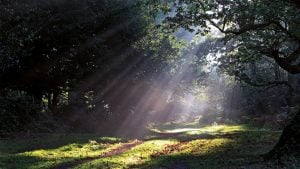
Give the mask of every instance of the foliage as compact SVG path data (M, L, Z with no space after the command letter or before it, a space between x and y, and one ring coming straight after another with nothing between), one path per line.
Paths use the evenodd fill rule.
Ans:
M0 97L0 114L1 118L0 123L0 133L7 132L18 131L20 132L26 130L26 128L32 128L37 127L33 125L39 118L39 113L41 110L40 106L33 103L32 99L28 97L24 97L12 96L8 98Z
M107 94L99 91L109 87L113 78L122 74L125 69L130 70L133 81L147 75L142 75L136 78L134 74L138 74L141 63L136 61L143 59L140 55L131 45L144 34L147 24L140 7L136 1L121 2L117 0L113 1L104 0L90 1L83 1L79 0L65 1L30 0L22 1L2 1L0 8L1 17L0 27L1 31L0 36L0 86L1 104L3 108L1 122L1 129L5 131L17 131L22 128L27 128L23 124L32 122L27 118L35 117L41 110L34 110L36 105L42 108L49 116L55 114L56 118L66 117L69 112L79 108L84 112L89 111L93 108L98 110L109 101L105 98ZM10 101L9 94L18 93L23 93L20 99L32 101L32 106L28 103ZM19 119L22 123L13 124L15 119ZM93 93L92 97L85 98L89 93ZM11 99L19 100L19 96ZM99 78L99 74L106 75ZM41 119L33 119L38 121Z
M257 0L253 1L214 1L208 0L198 1L182 0L177 2L171 3L169 9L175 9L175 15L170 14L165 20L170 29L177 29L181 27L185 28L190 31L195 31L204 35L211 31L212 27L225 34L225 39L228 43L226 55L231 56L230 58L241 58L239 59L250 61L258 57L268 57L274 59L276 63L284 69L291 73L297 73L299 68L297 65L297 60L299 56L299 24L297 21L299 18L299 14L297 6L295 4L278 0L274 1L261 1ZM165 11L164 8L155 8Z
M139 1L99 0L93 1L87 0L83 1L79 0L66 1L29 0L23 1L15 0L13 1L3 1L0 7L1 18L0 49L0 93L4 98L12 92L22 92L23 96L34 101L34 104L41 106L43 111L66 124L72 125L73 129L87 126L87 123L92 125L81 130L89 130L98 126L107 127L111 124L131 114L131 110L137 106L136 102L146 89L150 88L154 79L160 75L166 77L165 73L177 58L184 44L183 42L178 42L175 38L154 29L153 19L147 12L145 3ZM136 95L126 105L119 105L120 100L130 100L126 98L119 98L119 100L112 96L115 91L123 92L124 96L129 95L130 90L122 90L122 88L129 88L137 90ZM172 58L172 63L166 63L166 59L162 60L157 57L162 55L171 60ZM145 87L139 88L141 82ZM9 126L9 121L4 123Z
M111 62L116 62L115 58L120 56L114 51L116 49L120 50L128 47L139 34L135 29L142 31L143 24L141 19L133 9L137 7L131 2L119 4L118 1L107 1L103 0L93 1L75 1L24 1L20 2L16 1L7 1L1 5L1 54L1 70L0 74L1 82L1 89L6 88L17 90L25 91L41 103L42 96L48 98L49 108L57 106L59 94L63 91L70 91L87 76L96 71L96 70L111 69ZM107 31L108 27L113 31L109 34Z
M299 2L295 1L269 0L265 1L257 0L248 1L244 0L200 0L196 1L186 0L181 0L177 1L154 1L157 3L165 3L170 4L166 11L165 7L153 6L154 11L162 11L170 15L164 19L164 23L167 25L167 29L176 30L180 28L184 28L192 32L196 31L196 34L204 35L210 32L213 28L224 34L224 38L222 38L226 44L224 52L219 60L222 64L223 70L228 71L230 75L234 75L256 87L286 85L289 89L288 95L293 95L293 87L286 81L278 81L278 75L274 82L261 83L260 78L267 79L264 76L266 72L260 77L255 75L255 72L252 72L251 76L259 80L252 81L249 77L246 69L255 67L255 63L261 59L271 59L271 63L277 63L273 65L279 66L286 71L292 74L300 73L300 65L299 61L300 53L300 37L299 31L300 25L298 21L300 17L299 8L300 10ZM293 130L292 135L290 131L284 130L283 134L280 140L286 144L274 147L280 151L274 150L274 156L279 157L285 153L279 150L288 147L293 150L293 145L288 143L296 139L300 130ZM295 127L298 122L296 117L290 125ZM287 95L287 102L290 102L290 100ZM277 67L277 75L279 71ZM222 49L217 51L222 52Z

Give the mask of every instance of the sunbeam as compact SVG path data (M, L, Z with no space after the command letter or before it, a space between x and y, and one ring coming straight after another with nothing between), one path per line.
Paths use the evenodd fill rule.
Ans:
M300 128L300 74L300 5L294 0L284 1L230 0L37 0L0 0L0 169L50 169L67 168L88 169L109 168L113 169L126 168L172 168L176 169L219 168L299 168Z

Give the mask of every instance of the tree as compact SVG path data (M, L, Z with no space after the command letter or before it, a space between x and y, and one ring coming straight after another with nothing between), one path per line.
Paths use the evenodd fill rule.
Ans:
M190 31L199 33L203 35L207 34L213 28L224 34L224 41L227 42L227 49L222 58L228 58L228 64L234 58L239 58L238 61L251 63L257 58L268 58L272 59L283 69L292 74L300 73L300 21L300 7L298 1L268 0L264 1L260 0L253 0L249 1L245 0L179 0L172 3L169 1L159 1L160 4L168 3L170 8L158 8L167 14L171 12L170 16L166 17L163 24L165 29L175 30L181 27L185 28ZM266 157L272 157L279 158L286 154L294 154L299 155L300 139L299 141L300 127L300 112L298 112L293 121L284 129L279 141L272 151ZM239 69L242 67L236 67ZM170 11L175 10L175 12Z
M153 19L145 14L144 4L137 0L121 1L117 0L13 0L2 0L0 6L0 96L5 98L12 93L21 93L41 108L44 103L49 107L44 110L50 110L52 117L62 117L65 123L77 118L79 122L88 124L82 119L86 118L89 124L96 119L93 127L108 124L107 127L119 127L110 125L116 123L106 119L108 115L119 121L124 120L139 99L149 87L155 76L161 74L167 64L158 59L152 60L151 55L163 55L167 57L172 57L180 51L178 47L172 48L171 38L157 34L154 38L147 30L154 30ZM131 88L139 91L132 99L128 99ZM124 97L116 96L115 92L123 93ZM9 107L11 103L7 103L0 100L0 104L4 104ZM86 112L94 113L94 117L88 116ZM12 115L7 111L3 111L6 116ZM121 106L120 100L128 103ZM37 113L30 110L28 115ZM146 84L144 88L140 88L141 84ZM21 114L20 107L17 111ZM5 121L5 125L10 123Z
M37 104L41 104L43 98L48 99L48 107L52 112L56 112L60 97L61 92L69 92L93 73L97 72L101 72L109 70L114 62L118 62L122 59L120 53L126 49L138 38L143 31L145 23L142 18L138 13L139 9L135 2L129 1L121 4L116 1L108 1L104 0L88 1L75 0L69 1L28 0L24 1L15 0L11 1L1 1L0 17L0 56L0 92L8 89L24 91L34 98L34 100Z

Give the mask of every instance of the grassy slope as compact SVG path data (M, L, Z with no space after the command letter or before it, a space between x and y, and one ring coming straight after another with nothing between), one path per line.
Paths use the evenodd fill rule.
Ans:
M183 124L170 123L164 125L156 126L151 135L145 137L143 144L138 145L131 149L123 153L109 157L87 160L82 163L78 163L75 168L85 169L92 168L176 168L244 168L274 168L273 164L264 164L261 159L260 155L270 150L277 140L280 134L280 131L274 131L249 127L241 125L225 125L209 126L203 127L196 124L189 123ZM19 168L50 168L57 165L80 159L87 159L91 157L96 157L129 141L113 138L98 137L93 135L50 135L42 138L17 140L8 140L0 142L0 168L6 169Z

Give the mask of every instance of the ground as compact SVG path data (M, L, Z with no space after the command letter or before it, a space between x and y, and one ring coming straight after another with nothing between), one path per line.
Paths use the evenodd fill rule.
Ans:
M223 125L213 124L205 126L201 126L196 123L176 123L173 122L159 125L152 125L148 134L138 139L131 137L126 138L110 137L105 137L92 134L43 134L15 139L6 139L0 140L0 169L36 169L40 168L51 169L65 169L69 168L84 169L117 169L121 168L186 169L215 169L249 169L280 168L300 168L300 164L296 162L287 163L283 166L275 163L265 162L262 159L262 155L269 151L278 140L281 132L269 129L251 127L246 125Z

